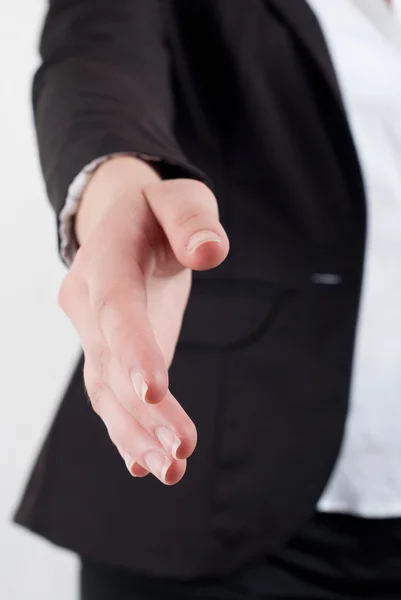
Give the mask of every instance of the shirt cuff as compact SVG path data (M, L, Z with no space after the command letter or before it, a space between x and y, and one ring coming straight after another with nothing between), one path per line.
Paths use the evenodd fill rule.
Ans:
M83 193L95 171L105 162L113 158L120 156L133 156L146 161L159 162L161 159L157 157L146 156L133 153L117 153L100 157L95 159L83 168L80 173L76 176L69 186L63 209L61 211L59 219L60 251L61 257L65 264L69 267L72 263L78 250L79 245L74 230L74 221Z

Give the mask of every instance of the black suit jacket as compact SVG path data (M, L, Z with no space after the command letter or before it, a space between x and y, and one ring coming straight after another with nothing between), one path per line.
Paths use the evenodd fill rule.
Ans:
M132 480L84 396L81 362L77 368L33 472L15 520L56 543L89 557L148 573L184 577L224 573L278 549L312 513L333 468L341 442L347 406L364 249L365 213L361 176L333 68L318 24L304 0L51 0L41 45L43 63L35 78L33 98L40 154L50 200L59 214L71 179L91 160L107 153L127 151L163 158L158 167L164 177L192 177L207 180L217 195L222 221L232 242L228 260L215 271L196 274L171 374L171 389L198 426L199 444L182 483L167 488L151 478Z

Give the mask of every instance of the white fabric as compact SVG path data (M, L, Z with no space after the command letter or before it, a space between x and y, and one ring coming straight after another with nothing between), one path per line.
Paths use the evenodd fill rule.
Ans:
M357 333L350 401L350 407L342 450L329 483L318 505L321 511L342 512L372 518L401 516L401 26L382 0L308 0L320 22L329 47L342 91L364 178L368 217L364 278Z

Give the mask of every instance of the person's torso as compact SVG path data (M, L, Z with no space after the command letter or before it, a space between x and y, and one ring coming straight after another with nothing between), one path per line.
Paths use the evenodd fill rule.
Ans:
M198 444L182 484L167 489L148 478L138 483L126 477L101 425L85 400L80 368L76 371L34 473L18 520L77 551L143 571L188 577L226 572L278 549L311 514L332 470L341 441L346 414L365 234L363 186L357 158L325 43L312 12L304 2L291 0L163 0L159 5L169 8L169 46L175 103L175 135L188 158L211 178L231 245L229 257L218 270L196 275L170 374L171 390L198 427Z

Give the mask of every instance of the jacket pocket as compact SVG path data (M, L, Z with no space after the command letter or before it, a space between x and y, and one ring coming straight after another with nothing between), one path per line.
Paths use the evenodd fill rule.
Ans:
M185 313L177 349L194 347L209 350L236 349L250 344L258 340L268 329L281 305L282 301L289 290L275 283L258 281L230 280L195 279L192 288L188 304Z

